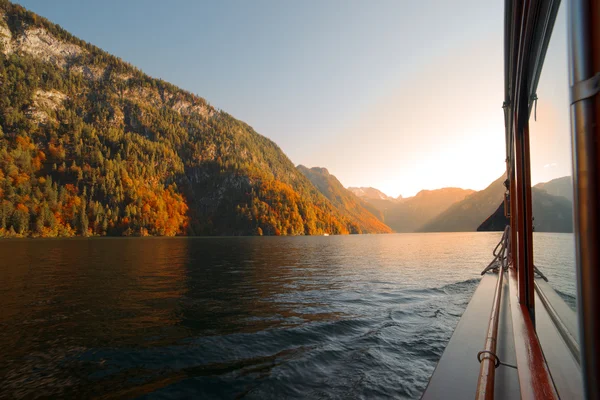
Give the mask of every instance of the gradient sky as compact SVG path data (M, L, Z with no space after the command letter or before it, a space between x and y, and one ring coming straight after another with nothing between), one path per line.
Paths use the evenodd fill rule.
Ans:
M410 196L421 190L452 186L481 190L503 173L505 163L502 107L503 95L503 2L474 0L451 1L364 1L320 0L287 1L103 0L20 0L16 2L64 27L75 35L135 65L152 76L159 77L206 98L212 104L245 121L278 144L295 164L326 167L346 186L373 186L390 195ZM535 183L570 174L565 39L553 39L547 60L553 64L543 75L539 90L538 123L533 127L532 179ZM562 11L556 30L564 37L566 19Z

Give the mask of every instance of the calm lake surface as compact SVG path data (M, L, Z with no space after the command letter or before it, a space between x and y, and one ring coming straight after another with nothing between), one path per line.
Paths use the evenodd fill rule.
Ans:
M419 398L479 280L481 271L487 264L501 233L445 233L307 237L77 239L63 240L0 240L0 398L46 397L157 398ZM536 234L537 263L552 263L558 252L573 254L571 234ZM560 286L568 297L571 293L568 282ZM557 269L547 275L552 279L563 270Z

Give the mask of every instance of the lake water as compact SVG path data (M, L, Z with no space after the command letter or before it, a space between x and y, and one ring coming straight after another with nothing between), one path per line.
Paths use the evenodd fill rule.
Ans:
M445 233L307 237L74 239L70 240L0 240L0 398L43 397L152 398L419 398L473 292L501 233ZM572 247L572 235L535 234L545 239L535 244L545 250Z

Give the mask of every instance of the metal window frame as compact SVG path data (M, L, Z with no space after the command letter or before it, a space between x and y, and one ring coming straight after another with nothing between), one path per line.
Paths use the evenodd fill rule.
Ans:
M560 0L505 0L505 94L504 105L505 119L507 178L509 182L510 219L512 235L512 266L509 272L509 279L513 327L520 387L522 398L557 398L558 396L535 331L535 294L533 252L533 220L531 198L531 182L529 136L529 120L546 53L560 4Z
M574 199L574 222L578 293L578 304L581 362L585 397L589 399L600 399L600 287L600 235L600 99L597 93L584 96L572 96L570 109L571 113L571 123ZM569 78L572 94L593 77L600 71L600 2L596 0L570 0L568 8L569 56Z

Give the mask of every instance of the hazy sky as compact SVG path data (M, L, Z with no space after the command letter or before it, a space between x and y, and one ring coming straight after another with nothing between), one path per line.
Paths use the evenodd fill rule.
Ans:
M364 1L332 0L272 1L120 0L19 0L22 5L60 25L76 35L133 64L154 77L162 78L206 98L211 104L250 124L260 133L274 140L295 164L326 167L346 186L375 186L390 195L413 195L420 190L452 186L481 190L503 173L505 160L502 111L503 91L503 2L474 0L448 1ZM539 92L538 119L532 140L533 183L570 174L566 68L565 28L563 12L557 25L562 41L554 39L548 56L554 67L543 76Z

